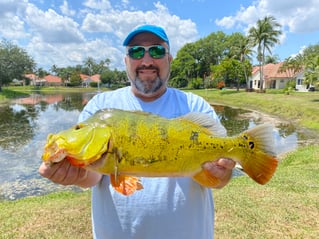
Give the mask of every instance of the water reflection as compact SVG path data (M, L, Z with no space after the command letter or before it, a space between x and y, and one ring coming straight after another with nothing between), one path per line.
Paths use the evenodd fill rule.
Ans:
M78 116L84 105L94 94L65 93L67 94L43 95L33 94L29 97L12 101L11 104L0 107L0 133L1 137L0 142L0 197L12 199L22 196L38 194L42 194L47 191L51 191L57 189L56 185L52 185L52 189L47 189L48 185L44 184L45 179L41 178L38 174L37 170L39 165L43 147L48 134L60 131L70 127L76 123ZM43 184L43 188L39 188L39 184ZM29 180L32 180L31 185Z
M63 93L48 95L32 94L30 97L16 100L5 106L0 106L0 198L11 199L32 195L38 195L52 191L66 189L65 187L55 185L40 177L37 172L41 159L42 150L45 143L46 138L49 133L54 133L70 127L76 123L78 116L84 105L94 94L90 93ZM235 135L257 124L267 121L276 126L274 133L279 154L290 150L296 147L300 138L304 139L308 138L296 130L293 125L274 120L253 112L221 106L214 106L222 122L227 129L229 136Z
M293 123L291 123L271 117L267 115L242 109L237 109L225 106L219 105L215 105L213 106L219 117L222 123L226 128L229 136L237 135L238 134L261 123L270 123L274 125L274 129L273 134L276 148L275 149L276 154L280 155L288 152L297 147L299 142L299 138L309 139L315 136L308 133L306 134L297 130Z

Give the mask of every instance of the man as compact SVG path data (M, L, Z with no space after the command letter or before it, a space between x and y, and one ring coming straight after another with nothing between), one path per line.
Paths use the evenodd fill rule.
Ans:
M56 183L67 185L77 185L83 187L92 187L92 214L93 234L95 239L150 239L174 239L178 238L189 239L204 239L213 238L214 209L211 189L200 185L190 178L141 178L144 189L136 192L132 195L127 197L115 192L111 186L109 176L96 173L72 166L66 160L50 167L42 164L39 169L40 174ZM191 93L187 93L167 87L167 83L170 73L170 66L172 59L168 37L163 29L157 26L149 25L143 25L132 31L126 38L123 44L126 48L125 60L127 75L132 85L110 92L105 92L97 95L89 101L80 115L79 121L83 121L93 115L96 111L106 108L116 108L126 110L142 110L169 118L173 118L192 112L204 112L212 117L219 123L218 119L211 106L200 97ZM232 170L235 165L234 161L227 159L211 159L215 161L205 163L202 169L209 173L207 177L215 177L219 179L218 185L204 185L220 188L227 184L231 176Z

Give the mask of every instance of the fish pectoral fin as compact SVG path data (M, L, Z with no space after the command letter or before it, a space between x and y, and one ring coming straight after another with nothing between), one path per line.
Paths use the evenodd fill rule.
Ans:
M139 190L143 189L143 185L141 183L139 178L131 176L123 175L117 175L111 174L110 176L111 184L116 191L126 196L128 196L132 194L137 190Z
M208 170L203 168L200 172L196 174L192 177L194 181L195 181L201 185L207 187L216 187L220 184L220 180L212 175L211 174Z

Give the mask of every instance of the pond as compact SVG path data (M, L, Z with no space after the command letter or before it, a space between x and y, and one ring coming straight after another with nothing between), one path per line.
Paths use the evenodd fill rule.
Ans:
M70 127L76 123L79 114L85 104L96 93L58 93L50 95L46 94L33 93L30 97L13 100L8 104L0 105L0 199L5 199L12 200L26 196L47 194L49 192L61 190L81 190L80 188L74 187L67 187L56 185L38 175L38 168L41 162L42 150L48 134L57 132ZM269 122L275 126L273 133L276 145L277 153L281 154L294 149L299 145L305 142L309 142L315 137L309 132L304 132L296 129L292 123L279 121L266 115L254 112L222 106L215 105L213 106L227 130L229 136L235 135L258 124L265 122Z

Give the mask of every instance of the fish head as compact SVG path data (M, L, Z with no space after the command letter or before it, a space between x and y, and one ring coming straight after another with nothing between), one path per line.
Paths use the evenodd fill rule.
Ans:
M56 134L48 134L47 140L42 157L43 161L49 164L59 162L66 158L70 161L72 165L79 166L83 167L98 160L107 152L111 135L111 131L109 127L99 122L94 124L89 124L85 123L80 123L73 127L67 130L62 131Z

